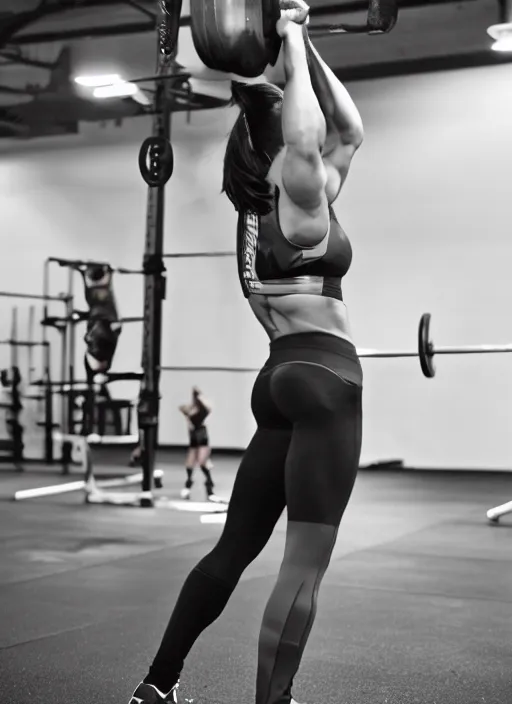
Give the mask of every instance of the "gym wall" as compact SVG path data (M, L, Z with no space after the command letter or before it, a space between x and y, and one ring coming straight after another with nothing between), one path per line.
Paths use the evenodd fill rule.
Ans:
M508 231L509 164L512 154L510 138L512 65L371 81L348 85L365 121L366 139L335 209L353 244L355 261L343 287L356 343L360 348L415 349L418 320L424 311L432 312L432 334L437 345L510 342L508 286L512 244ZM0 207L3 229L2 289L40 291L43 261L49 255L102 259L121 266L140 266L144 239L146 190L137 169L138 148L150 125L143 119L124 122L123 128L86 126L79 137L0 145ZM439 357L434 381L423 378L417 359L363 360L365 379L365 419L362 463L399 458L412 467L508 469L512 466L512 377L508 355ZM267 342L264 332L253 319L239 288L234 258L168 260L168 291L164 311L163 365L260 366L266 357ZM176 169L167 191L166 252L234 250L236 217L226 198L220 195L223 146L235 113L227 109L193 115L189 125L182 114L172 119ZM163 373L160 440L164 444L185 444L186 428L176 406L187 400L191 384L198 384L215 405L210 424L213 446L243 448L254 430L249 404L254 373ZM113 370L139 369L142 325L124 327ZM121 316L134 316L142 313L142 281L137 277L116 276L115 285ZM8 336L8 312L12 301L0 300L2 338ZM111 387L115 395L136 397L137 386ZM66 272L56 271L53 294L65 288ZM78 346L77 364L84 348Z

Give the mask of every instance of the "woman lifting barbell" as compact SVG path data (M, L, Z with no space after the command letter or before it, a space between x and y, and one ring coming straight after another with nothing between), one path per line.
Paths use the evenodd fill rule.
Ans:
M243 572L265 547L283 510L287 508L286 546L278 578L265 611L259 639L256 704L289 704L292 700L291 688L315 617L318 589L330 560L338 529L354 485L360 456L362 375L342 297L341 281L351 266L351 246L332 209L363 136L362 120L350 96L311 45L305 27L309 9L299 0L283 3L276 29L282 40L286 81L284 92L271 84L233 85L233 100L241 109L228 141L224 165L224 190L238 212L238 259L241 285L254 313L270 338L270 355L257 378L252 392L252 409L258 427L238 470L223 532L214 549L195 566L185 581L158 651L148 674L133 694L132 704L153 704L174 701L185 658L200 633L222 613Z

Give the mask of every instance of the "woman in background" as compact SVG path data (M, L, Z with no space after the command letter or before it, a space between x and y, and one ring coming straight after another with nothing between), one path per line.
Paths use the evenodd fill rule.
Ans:
M96 374L106 374L111 368L122 326L118 312L113 287L113 271L108 264L89 264L79 268L83 278L86 302L89 308L87 318L87 325L85 337L86 349L84 362L88 381L92 381Z
M190 497L193 480L194 469L199 466L205 478L206 499L220 504L224 501L214 494L214 484L211 473L213 465L210 460L211 454L208 433L205 421L213 409L210 403L195 385L192 389L192 399L190 404L181 405L179 409L187 419L189 435L189 446L186 458L185 465L187 476L185 486L181 491L181 498L188 500Z
M89 309L86 316L87 325L84 339L86 346L84 361L88 389L83 409L83 424L82 431L85 436L93 431L95 422L94 418L96 401L94 383L103 375L108 373L112 365L122 327L118 311L113 288L113 271L109 264L96 264L92 263L76 267L83 277L85 298ZM103 382L103 390L109 398L108 390Z

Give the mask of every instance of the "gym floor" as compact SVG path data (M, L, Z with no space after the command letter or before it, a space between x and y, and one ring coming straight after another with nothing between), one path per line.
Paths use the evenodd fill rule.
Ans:
M512 700L512 517L506 517L496 526L487 524L485 510L512 498L511 475L494 473L378 471L361 471L321 590L318 614L294 692L299 701L312 704L510 704ZM143 509L85 505L79 493L15 503L9 500L15 489L54 483L55 470L34 469L22 477L0 466L0 542L1 570L0 671L2 702L9 704L125 704L154 653L183 580L196 561L212 547L223 525L201 523L198 514L166 509ZM265 602L273 585L283 549L285 522L282 518L270 543L244 576L223 616L197 641L182 677L181 699L214 704L249 704L253 699L258 630ZM183 483L182 454L163 452L157 465L165 470L164 495L176 496ZM215 456L215 477L219 494L229 495L238 460L233 456ZM125 458L104 452L100 461L105 472ZM202 485L199 475L194 490L202 501Z

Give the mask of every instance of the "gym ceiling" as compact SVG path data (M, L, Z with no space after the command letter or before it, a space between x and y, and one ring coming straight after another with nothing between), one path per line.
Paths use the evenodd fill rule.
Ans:
M156 48L155 19L156 0L0 0L0 137L25 138L79 132L79 122L117 120L146 113L152 108L131 98L96 101L77 92L72 76L94 72L98 74L120 72L125 80L154 75ZM322 55L343 80L360 80L441 70L490 65L512 61L512 53L492 52L487 27L505 20L506 10L499 0L399 0L400 13L397 25L390 34L375 36L341 34L314 38ZM364 0L311 0L311 26L362 21L367 4ZM184 0L178 61L187 67L194 59L188 23L188 0ZM182 110L212 108L225 103L225 97L214 96L195 85L192 103L182 102L175 107ZM280 67L270 78L279 82Z

